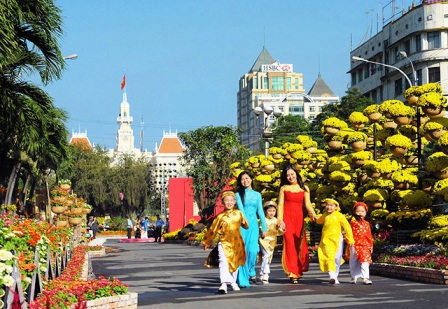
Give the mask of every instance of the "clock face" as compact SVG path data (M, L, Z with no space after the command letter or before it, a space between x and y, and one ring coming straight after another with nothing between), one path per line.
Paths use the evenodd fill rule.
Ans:
M124 141L128 141L129 139L130 138L126 135L124 135L123 138Z

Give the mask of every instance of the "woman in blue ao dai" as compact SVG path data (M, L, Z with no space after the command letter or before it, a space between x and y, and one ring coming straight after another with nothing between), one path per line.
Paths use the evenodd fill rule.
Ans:
M256 272L255 268L258 254L260 250L259 243L259 238L260 236L258 219L260 219L263 237L266 235L267 227L262 204L262 198L260 193L252 189L252 176L246 171L244 171L239 174L237 181L237 189L236 200L238 208L241 211L248 222L249 226L247 230L241 228L241 233L245 244L246 254L246 264L240 267L239 269L237 282L240 287L250 287L250 281L253 283L257 283L256 278Z

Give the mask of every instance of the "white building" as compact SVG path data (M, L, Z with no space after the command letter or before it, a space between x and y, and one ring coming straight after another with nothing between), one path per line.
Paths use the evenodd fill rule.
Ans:
M260 141L263 132L265 121L264 117L258 116L254 113L254 108L258 106L262 107L267 106L281 110L283 115L293 114L294 115L299 115L309 120L313 120L317 114L321 112L324 105L335 101L339 101L339 97L334 94L323 80L320 73L310 92L307 94L303 86L303 74L294 72L292 64L284 64L274 60L264 46L261 52L254 64L248 73L243 75L240 79L240 84L237 96L237 113L238 126L244 130L240 133L241 143L253 150L260 150ZM272 123L275 119L272 113L266 120L267 124Z
M350 57L359 57L367 60L392 66L400 69L403 73L393 68L387 67L373 63L367 63L363 61L352 60L350 69L351 79L351 87L359 88L363 94L378 103L390 99L404 100L403 95L404 91L410 86L404 74L408 76L411 82L419 85L436 82L441 84L445 96L448 92L448 3L435 0L427 0L418 5L411 6L397 19L391 18L377 34L356 48L350 53Z

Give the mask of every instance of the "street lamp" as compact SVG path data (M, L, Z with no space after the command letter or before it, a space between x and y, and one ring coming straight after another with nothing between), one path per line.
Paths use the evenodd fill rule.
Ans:
M421 136L419 132L421 123L420 120L420 107L416 106L417 128L417 149L418 171L422 170L421 169ZM411 88L413 84L408 76L402 70L397 67L391 65L385 64L378 62L371 61L360 57L352 56L353 61L354 60L377 64L383 66L392 68L400 72L406 79ZM414 82L416 85L417 80L415 77L415 73L413 64L411 60L407 56L406 52L402 51L398 53L410 61L413 74L414 78ZM422 182L421 177L418 177L418 185L419 189L422 189ZM374 150L375 154L376 156L376 150ZM376 140L375 143L375 148L376 146Z
M417 82L418 80L416 76L415 71L413 64L413 62L407 57L407 53L404 51L399 51L399 54L403 57L407 59L410 63L411 65L413 78L414 82L413 85L417 85Z
M274 108L268 105L263 105L263 108L262 106L258 106L254 108L254 112L257 117L263 114L263 134L262 136L265 141L265 157L267 158L269 155L269 143L273 141L273 135L272 131L277 127L273 127L273 122L269 122L269 117L272 113L275 118L275 122L276 121L278 117L282 116L283 112L278 108Z
M73 54L68 56L63 57L64 60L74 60L78 58L78 55L77 54Z

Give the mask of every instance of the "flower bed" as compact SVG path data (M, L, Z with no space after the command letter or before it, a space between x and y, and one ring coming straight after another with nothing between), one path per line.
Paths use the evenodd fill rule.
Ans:
M414 281L427 283L438 284L448 284L448 270L444 270L432 269L409 266L397 265L381 263L373 263L370 267L370 274L383 276Z

